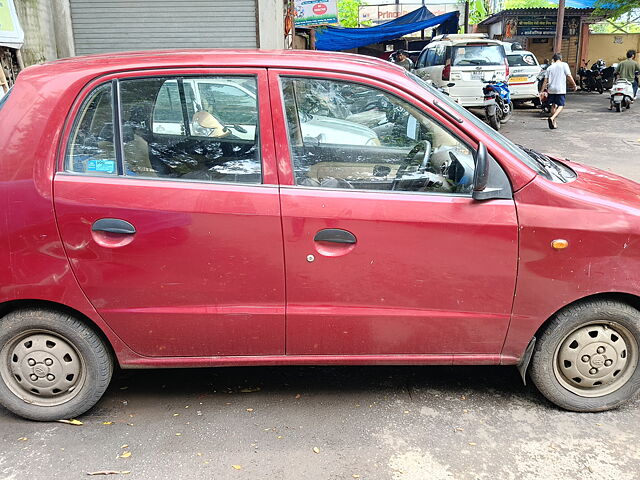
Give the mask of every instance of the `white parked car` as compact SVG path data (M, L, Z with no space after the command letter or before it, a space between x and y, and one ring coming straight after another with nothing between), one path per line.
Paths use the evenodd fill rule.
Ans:
M509 68L504 47L501 41L487 39L486 34L448 34L435 37L423 50L418 59L415 72L418 76L426 80L430 80L434 85L447 93L460 104L466 107L484 106L484 98L482 88L488 80L505 81L509 75Z
M519 102L532 101L538 98L538 85L537 78L542 69L537 59L533 53L525 50L511 50L505 46L507 53L507 58L510 69L509 85L511 93L512 100L517 103Z

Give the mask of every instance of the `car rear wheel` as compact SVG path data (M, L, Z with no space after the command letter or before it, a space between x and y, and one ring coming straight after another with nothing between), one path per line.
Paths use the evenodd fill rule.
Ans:
M531 379L543 395L558 406L572 411L587 412L603 411L618 407L632 398L640 391L640 371L638 367L640 347L640 311L628 305L613 301L599 300L572 305L556 315L538 341L535 348L530 373Z
M75 417L87 411L98 401L108 386L113 370L113 360L104 342L93 330L75 318L64 313L38 309L23 309L11 313L0 319L0 403L13 413L32 420L50 421Z

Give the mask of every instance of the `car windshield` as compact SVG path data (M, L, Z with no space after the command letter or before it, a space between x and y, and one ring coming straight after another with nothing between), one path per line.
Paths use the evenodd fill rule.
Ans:
M529 66L537 66L538 64L535 58L532 54L522 54L524 55L517 54L512 55L508 55L507 58L510 67Z
M487 134L497 139L501 145L509 151L513 155L537 173L547 178L550 178L550 174L541 164L528 154L521 148L492 128L455 102L448 96L437 90L415 75L409 72L405 72L410 79L456 111L456 113L485 132Z
M468 44L460 46L453 47L452 62L452 66L472 66L495 65L503 65L505 57L503 47L499 45L491 44Z

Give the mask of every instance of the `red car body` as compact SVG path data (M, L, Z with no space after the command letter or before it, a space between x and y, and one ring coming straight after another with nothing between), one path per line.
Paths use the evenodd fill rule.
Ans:
M0 114L0 308L4 313L25 305L57 306L90 322L106 337L122 368L298 364L517 364L536 333L556 311L585 297L613 297L637 304L640 292L639 237L640 194L637 184L612 174L564 161L578 176L569 183L555 183L535 173L495 137L468 120L454 121L456 113L387 62L350 55L289 52L169 51L95 56L54 62L24 70ZM62 160L75 115L92 87L104 81L156 74L217 74L230 72L257 76L263 181L261 185L234 185L150 179L94 177L65 173ZM483 201L462 197L297 188L294 183L279 76L287 74L346 80L386 90L405 100L474 146L482 142L508 176L514 198ZM137 227L133 241L92 232L91 224L102 217L122 217ZM314 233L327 227L351 230L358 238L357 245L331 245L314 241ZM566 239L569 248L557 250L550 246L554 239Z

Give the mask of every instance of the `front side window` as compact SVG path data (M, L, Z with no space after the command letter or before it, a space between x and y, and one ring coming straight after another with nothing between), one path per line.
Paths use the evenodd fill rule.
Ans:
M261 164L259 144L257 85L255 77L153 77L120 80L117 85L119 121L117 134L120 141L114 150L111 86L107 97L97 89L84 104L72 136L73 140L67 154L67 170L82 173L92 173L87 155L101 153L88 151L90 146L85 147L85 130L95 137L94 131L108 130L111 148L109 160L112 174L118 174L117 165L122 176L247 183L261 183ZM108 109L108 113L96 114L101 108ZM107 136L100 132L100 140Z
M354 83L321 79L282 77L281 83L296 185L308 187L340 188L357 190L402 191L463 194L471 194L474 169L474 153L471 148L411 104L382 90Z
M453 66L473 66L496 65L504 65L505 60L505 56L503 47L499 45L479 44L467 44L465 45L453 47Z

